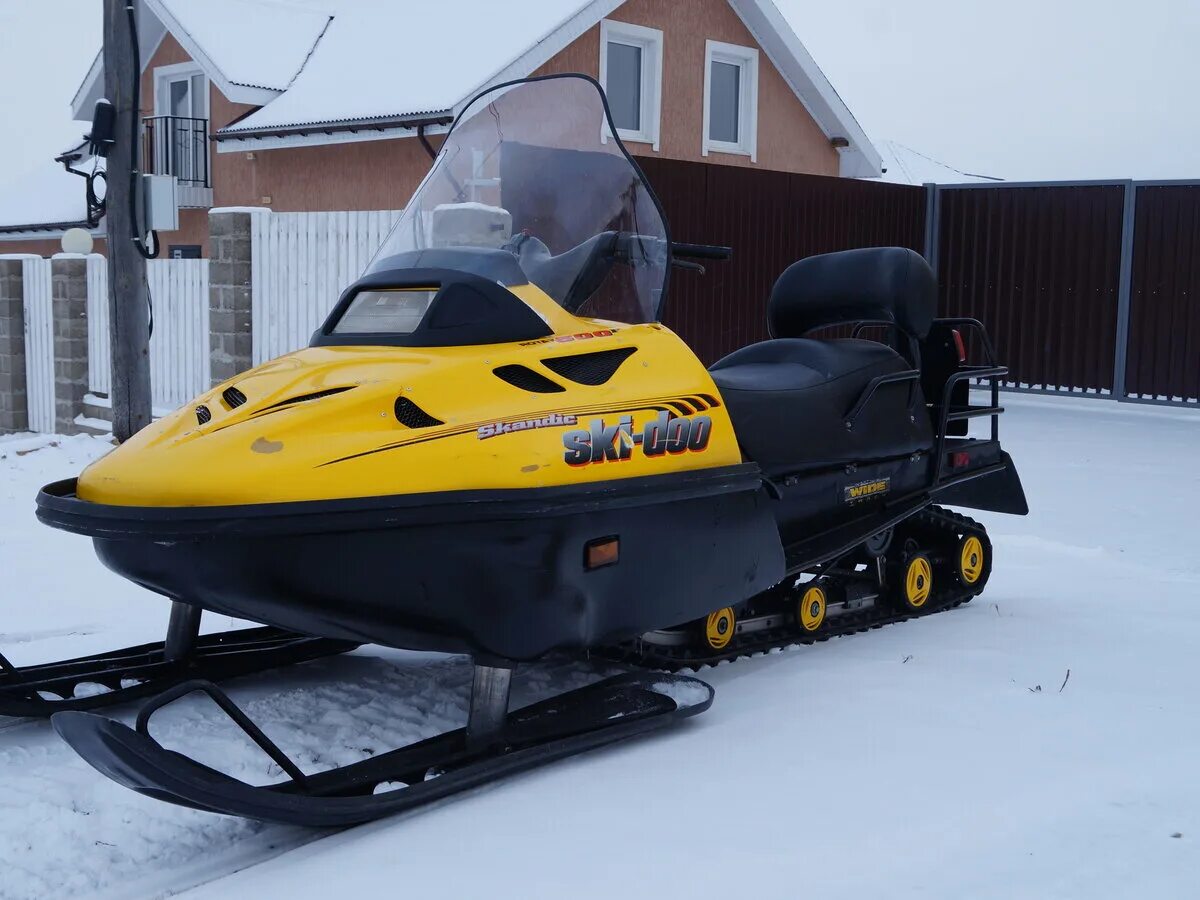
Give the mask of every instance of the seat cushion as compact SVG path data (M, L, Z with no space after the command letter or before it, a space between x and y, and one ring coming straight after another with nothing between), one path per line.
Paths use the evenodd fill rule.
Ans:
M767 341L740 349L714 364L710 371L729 411L742 451L770 474L781 474L907 454L932 447L932 432L918 383L914 381L880 386L850 430L845 419L873 377L907 371L910 365L888 346L872 341L789 338Z

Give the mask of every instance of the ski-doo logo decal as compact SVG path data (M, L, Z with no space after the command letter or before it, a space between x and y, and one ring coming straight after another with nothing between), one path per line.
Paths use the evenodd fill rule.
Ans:
M477 439L482 440L506 434L535 429L576 425L578 420L576 415L553 413L542 418L484 424L477 428Z
M651 458L669 454L680 454L686 452L701 452L707 449L712 430L712 420L709 416L681 417L662 411L635 433L632 415L622 415L616 424L607 425L602 418L592 420L589 429L569 431L563 435L564 459L568 465L578 466L609 461L625 461L631 458L635 447L640 447L644 455Z
M844 487L844 502L853 502L889 492L890 488L890 477L872 480Z
M532 346L553 343L568 343L596 338L610 337L620 330L615 328L599 330L593 332L553 336L519 343L519 346Z

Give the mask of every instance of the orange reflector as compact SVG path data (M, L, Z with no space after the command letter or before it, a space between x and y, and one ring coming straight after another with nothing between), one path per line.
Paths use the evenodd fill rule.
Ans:
M585 570L591 570L615 564L619 561L619 537L612 536L591 541L585 547Z
M952 333L958 356L958 360L960 364L966 363L967 355L964 341L961 332L956 329L952 329Z

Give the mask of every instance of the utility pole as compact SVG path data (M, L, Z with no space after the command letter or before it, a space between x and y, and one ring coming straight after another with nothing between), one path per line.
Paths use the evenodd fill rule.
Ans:
M141 0L104 0L104 50L105 91L116 112L116 142L108 159L107 204L108 277L112 363L111 396L114 436L122 443L151 422L151 396L149 358L149 312L146 261L135 242L137 227L131 214L131 173L137 169L138 145L130 136L140 133L140 110L135 108L135 94L141 74L135 60L135 48L128 21L127 5L140 6Z

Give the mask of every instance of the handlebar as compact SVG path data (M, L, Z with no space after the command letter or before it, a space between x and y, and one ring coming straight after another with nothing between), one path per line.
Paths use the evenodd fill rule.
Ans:
M731 259L733 251L731 247L673 242L671 246L672 254L676 257L689 259L726 260Z

